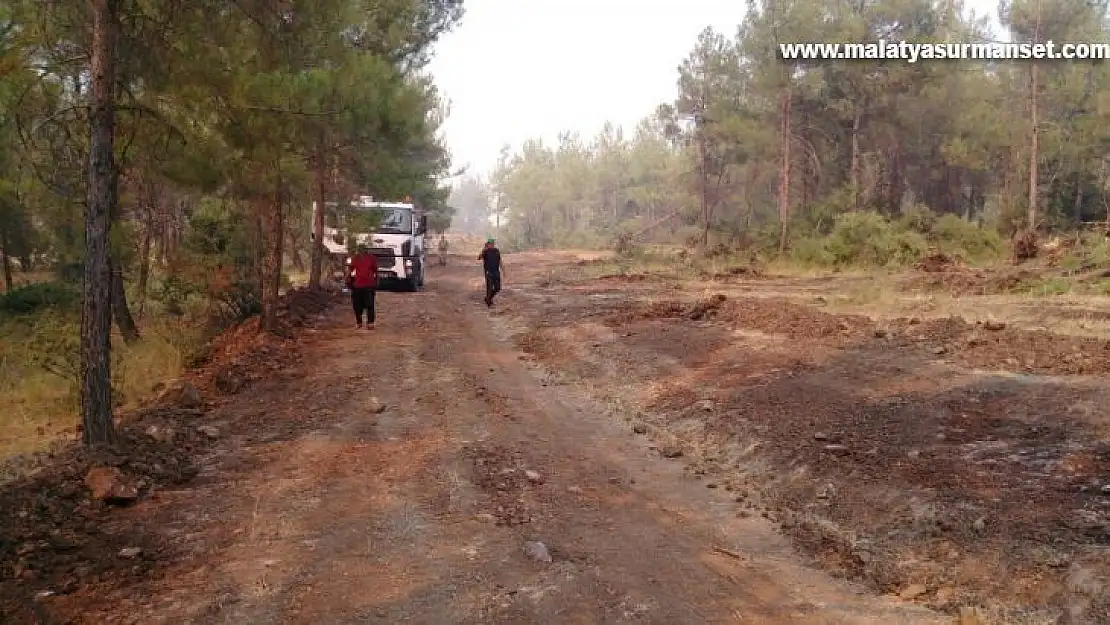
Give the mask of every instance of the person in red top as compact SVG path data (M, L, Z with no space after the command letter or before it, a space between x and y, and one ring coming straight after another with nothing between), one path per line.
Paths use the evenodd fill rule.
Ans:
M360 245L348 266L347 284L351 290L352 302L356 318L357 327L362 329L364 311L366 315L366 329L373 329L376 320L375 301L375 291L377 284L377 262L375 257L369 253L365 246Z

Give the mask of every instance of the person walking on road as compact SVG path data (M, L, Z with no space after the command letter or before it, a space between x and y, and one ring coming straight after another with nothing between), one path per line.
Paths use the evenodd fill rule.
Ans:
M443 234L441 234L438 244L438 248L439 266L447 266L447 253L449 246L448 242Z
M366 246L360 245L348 266L346 281L351 291L352 303L356 319L356 327L360 329L364 327L363 320L365 312L367 329L374 329L376 319L375 300L375 291L377 284L377 262L375 257L369 253Z
M485 303L487 307L491 307L495 296L501 289L501 282L503 266L501 254L495 244L495 239L489 238L477 259L483 263L485 277L486 289Z

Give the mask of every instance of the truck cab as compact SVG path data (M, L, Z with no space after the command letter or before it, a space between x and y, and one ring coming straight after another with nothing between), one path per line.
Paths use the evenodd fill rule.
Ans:
M368 196L360 196L349 204L346 211L339 211L336 203L328 203L325 216L324 239L323 243L327 254L337 259L343 257L345 264L350 264L350 251L359 244L366 245L377 260L379 279L385 281L399 281L412 291L418 290L424 286L425 270L425 242L427 227L427 216L409 199L403 202L388 202L376 201ZM372 222L377 224L373 232L350 232L348 214L353 215L359 213L372 213ZM313 224L320 207L313 202ZM314 230L309 236L315 241Z

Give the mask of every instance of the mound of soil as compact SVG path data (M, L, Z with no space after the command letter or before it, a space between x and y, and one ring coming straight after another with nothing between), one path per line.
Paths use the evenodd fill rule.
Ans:
M967 296L976 296L1011 293L1023 283L1037 277L1035 272L1028 270L1021 270L1001 272L979 271L969 271L957 268L930 273L910 279L904 284L903 289L909 291L923 290L928 291L945 291L956 297Z
M734 326L766 333L783 335L797 339L843 339L871 331L874 324L869 318L859 315L839 315L824 312L811 307L783 300L747 298L731 302L727 311L727 319Z
M899 394L876 401L861 401L852 388L855 377L882 375L885 364L863 375L845 361L833 369L815 370L732 392L727 403L707 419L711 431L726 433L743 441L756 441L777 467L776 477L796 472L805 479L772 479L760 494L778 510L785 529L801 547L821 558L827 566L872 583L883 592L899 592L909 584L925 583L935 605L941 609L987 597L1045 605L1064 605L1081 598L1052 582L1021 597L1021 585L1036 580L1062 580L1069 566L1101 566L1091 559L1110 537L1105 510L1106 496L1099 488L1110 468L1110 448L1056 411L1079 398L1059 388L1000 383L987 387L958 388L948 392ZM1106 615L1110 605L1104 595L1089 612ZM859 354L860 362L883 362L875 351ZM831 379L843 380L843 390L829 385Z
M710 319L736 327L772 334L780 334L795 338L810 338L815 339L842 338L868 331L874 324L868 317L853 315L836 315L784 300L747 298L729 301L723 294L716 294L691 302L676 300L660 300L618 312L610 316L609 324L620 325L639 320L665 318L695 320Z
M915 264L915 269L929 273L935 273L952 271L959 268L955 260L942 252L937 251L929 254Z
M1037 257L1039 251L1037 237L1035 232L1028 230L1022 230L1015 233L1011 240L1013 255L1013 259L1015 263L1020 263Z
M970 323L958 316L921 323L908 319L895 320L891 325L898 330L896 337L903 346L923 342L930 345L936 355L954 359L973 367L1006 369L1053 375L1099 375L1110 373L1110 341L1100 339L1060 335L1045 331L1034 331L1010 328L991 322Z
M37 604L37 600L94 586L105 580L144 579L159 562L176 557L163 549L164 539L142 529L143 501L163 489L187 482L198 474L197 460L223 432L224 424L210 424L208 408L211 404L200 390L225 393L234 382L256 380L300 359L294 350L297 341L258 332L257 318L221 334L213 343L213 356L206 368L194 371L160 395L153 405L117 417L120 441L113 449L88 449L75 442L58 442L51 451L10 461L23 475L0 487L0 599L0 622L48 622ZM336 295L297 289L283 298L282 305L288 326L303 325L313 313L324 310ZM110 504L94 495L99 476L115 475L126 496L116 496ZM234 392L246 386L240 382Z
M291 346L294 329L306 327L314 316L318 315L340 299L339 291L301 289L290 290L279 301L278 319L281 326L277 335L261 331L259 318L255 317L222 333L211 342L208 351L208 357L204 364L187 374L185 378L197 387L205 390L214 389L221 394L228 395L240 392L272 368L275 353Z
M727 299L723 294L714 294L692 302L677 300L658 300L646 303L641 303L620 309L611 315L609 320L610 324L620 325L639 320L665 318L680 318L692 320L699 320L706 317L715 318Z
M712 280L725 280L740 277L756 279L767 277L762 268L755 265L747 265L745 266L733 266L724 271L711 272L707 271L700 272L701 277Z
M339 292L325 289L310 289L306 287L293 289L284 294L280 300L278 316L285 324L295 328L304 326L312 316L318 315L327 309L339 299Z
M114 468L136 487L139 500L158 489L187 482L199 472L193 461L209 442L209 436L196 428L202 414L199 410L161 408L134 415L133 420L121 427L121 442L117 450L92 450L74 445L42 458L43 464L29 475L0 488L0 574L5 580L0 589L0 622L43 622L27 618L36 614L35 598L68 593L110 577L142 579L155 561L170 556L160 551L158 537L147 534L128 510L120 510L94 498L86 481L92 468Z

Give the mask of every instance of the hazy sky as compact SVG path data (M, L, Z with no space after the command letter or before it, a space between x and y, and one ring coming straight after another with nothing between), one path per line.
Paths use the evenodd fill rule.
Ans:
M474 173L487 173L493 168L503 143L514 149L531 136L554 142L562 130L573 130L589 136L597 132L608 119L630 131L660 103L673 100L676 92L677 67L692 49L698 33L708 25L732 37L742 19L746 3L742 0L465 0L466 13L461 24L438 44L431 70L442 93L451 101L451 114L443 129L456 168L468 165ZM966 0L980 14L996 14L997 0Z

